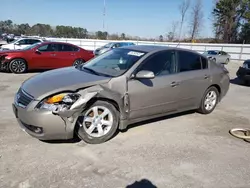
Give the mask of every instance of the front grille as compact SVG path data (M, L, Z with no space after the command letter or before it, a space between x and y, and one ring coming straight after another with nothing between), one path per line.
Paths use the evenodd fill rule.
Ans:
M16 95L16 103L20 106L25 108L26 107L27 107L34 98L35 97L33 97L26 92L20 88Z

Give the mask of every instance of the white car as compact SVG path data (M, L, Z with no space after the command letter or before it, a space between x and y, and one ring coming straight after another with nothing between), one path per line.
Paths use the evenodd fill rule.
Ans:
M35 43L41 42L45 42L44 41L43 39L35 38L20 38L18 39L17 39L7 44L1 46L1 50L19 50L24 48Z

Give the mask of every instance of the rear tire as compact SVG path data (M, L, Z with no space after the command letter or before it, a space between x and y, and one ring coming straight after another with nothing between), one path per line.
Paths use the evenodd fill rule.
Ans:
M9 64L9 71L16 74L19 74L27 72L28 68L27 62L23 59L13 59Z
M225 64L228 64L229 63L229 59L226 59Z
M119 120L119 113L118 111L112 104L105 101L96 101L90 106L85 110L82 112L81 116L79 116L76 124L77 128L76 130L79 137L80 138L85 142L91 144L98 144L106 142L114 136L118 128Z
M210 114L215 108L219 100L219 93L216 87L212 86L213 87L209 87L204 94L204 95L200 104L200 106L198 110L199 113L204 114Z
M73 66L76 66L74 67L81 65L85 63L86 62L82 59L77 59L73 62Z

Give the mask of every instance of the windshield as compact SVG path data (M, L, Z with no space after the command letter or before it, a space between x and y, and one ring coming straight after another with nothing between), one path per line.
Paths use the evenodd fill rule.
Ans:
M12 41L7 44L12 44L18 41L20 39L16 39Z
M24 50L28 50L32 49L37 46L41 44L40 42L36 43L35 43L24 48L22 49Z
M103 46L105 48L110 48L111 47L113 43L109 43Z
M82 66L81 65L81 70L90 72L98 74L98 73L104 75L111 77L114 77L119 76L126 72L129 69L140 59L147 53L128 49L117 48L115 49L107 52L91 60L86 64Z
M217 51L208 51L203 54L213 55L217 55Z

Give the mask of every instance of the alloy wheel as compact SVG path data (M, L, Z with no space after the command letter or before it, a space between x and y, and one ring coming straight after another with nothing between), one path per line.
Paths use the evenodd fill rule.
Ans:
M85 62L83 60L79 59L75 60L75 62L73 64L73 66L77 66L83 64Z
M20 60L14 60L11 64L11 70L15 73L20 73L25 72L26 68L26 65L24 61Z
M212 90L213 91L209 91L206 96L204 103L205 109L208 111L212 110L215 106L217 101L217 96L216 92Z
M101 137L107 134L111 129L113 125L114 118L113 115L109 109L103 106L94 106L85 112L81 119L78 120L80 127L84 127L83 128L88 135L92 137Z

